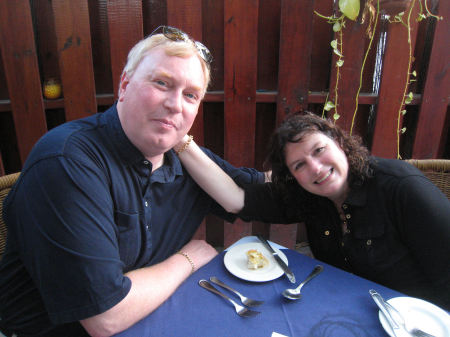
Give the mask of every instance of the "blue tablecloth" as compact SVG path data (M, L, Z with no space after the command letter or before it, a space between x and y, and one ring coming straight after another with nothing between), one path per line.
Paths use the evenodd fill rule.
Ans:
M387 299L404 295L395 291L328 265L292 250L286 249L284 252L297 279L297 286L319 262L324 266L323 272L302 288L302 298L297 301L289 301L280 295L285 288L294 288L284 275L273 281L258 283L245 281L237 278L228 272L223 263L224 252L220 254L208 264L189 277L166 302L151 314L127 330L117 335L121 337L175 336L218 337L269 337L275 332L288 336L346 337L387 336L378 319L378 309L368 293L369 289L375 289ZM262 312L257 317L242 318L236 314L231 304L220 297L205 290L198 285L199 279L209 279L210 276L215 276L247 296L256 299L266 301L263 305L254 309ZM217 286L215 287L234 298L229 292Z

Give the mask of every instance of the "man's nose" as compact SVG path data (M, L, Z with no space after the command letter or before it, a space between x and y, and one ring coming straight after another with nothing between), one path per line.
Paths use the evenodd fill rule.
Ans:
M165 102L165 106L173 113L180 113L182 110L182 100L183 96L182 92L178 91L179 90L175 90L170 92L169 92L166 98Z

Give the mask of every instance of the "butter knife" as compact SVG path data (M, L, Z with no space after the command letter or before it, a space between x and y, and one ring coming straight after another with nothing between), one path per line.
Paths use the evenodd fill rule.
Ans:
M381 295L376 291L372 289L368 291L372 297L372 298L379 308L385 317L389 325L390 326L395 337L411 337L411 335L403 328L405 327L400 326L391 315L386 303Z
M295 275L293 273L286 264L280 257L277 252L273 249L267 240L262 237L262 236L258 235L257 237L269 251L271 253L275 260L282 269L287 277L291 283L296 283Z

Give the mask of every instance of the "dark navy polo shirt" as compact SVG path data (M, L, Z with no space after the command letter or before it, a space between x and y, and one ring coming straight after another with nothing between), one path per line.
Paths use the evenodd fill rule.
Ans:
M165 154L164 165L152 173L152 165L127 138L121 126L115 105L108 111L62 125L50 131L40 139L29 156L19 179L4 204L4 217L9 229L6 252L0 264L0 315L4 324L24 330L53 328L51 326L80 320L104 312L122 300L131 288L131 281L123 274L131 270L161 262L177 251L191 239L205 215L211 213L233 222L234 216L228 213L203 192L183 168L172 150ZM209 151L203 150L238 183L258 183L264 180L263 174L253 169L234 167ZM22 311L22 317L13 317L17 309ZM32 295L20 297L25 291Z

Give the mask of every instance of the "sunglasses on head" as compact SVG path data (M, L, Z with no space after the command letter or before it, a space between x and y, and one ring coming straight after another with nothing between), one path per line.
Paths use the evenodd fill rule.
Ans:
M185 42L192 41L196 47L200 56L206 63L211 64L213 57L209 50L205 45L198 41L193 40L188 34L174 27L161 25L154 30L149 36L154 36L160 29L163 35L167 38L173 41L183 41Z

